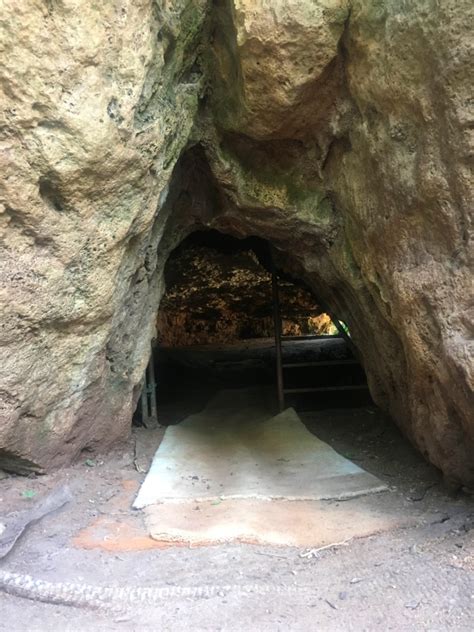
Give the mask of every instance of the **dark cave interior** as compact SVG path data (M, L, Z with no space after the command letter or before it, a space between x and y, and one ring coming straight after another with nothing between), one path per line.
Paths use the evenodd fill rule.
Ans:
M199 409L211 395L221 388L240 388L263 385L272 390L276 389L276 349L274 335L272 280L273 263L271 245L257 237L238 239L214 230L193 232L170 255L165 270L166 289L157 316L157 337L153 344L153 358L158 410L170 402L185 399ZM311 291L302 282L277 269L279 289L279 308L281 319L283 374L286 406L294 406L298 411L336 408L352 408L372 404L364 371L349 340L343 337Z

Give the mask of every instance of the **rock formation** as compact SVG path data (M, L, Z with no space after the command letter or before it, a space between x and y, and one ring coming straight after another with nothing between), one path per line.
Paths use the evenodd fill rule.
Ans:
M279 266L304 280L349 327L367 372L372 395L427 458L453 479L474 484L473 364L470 238L472 114L469 108L472 3L465 0L402 2L391 0L306 0L259 2L244 0L116 0L98 4L77 0L26 1L4 9L0 39L2 53L0 158L2 170L0 194L3 241L1 269L2 292L0 465L16 471L42 470L68 462L84 448L104 447L127 434L163 288L163 270L168 254L188 233L208 226L236 236L256 235L272 242Z
M212 231L203 233L194 233L171 254L165 267L166 290L161 299L157 320L157 340L161 347L217 344L225 344L253 338L274 338L272 275L264 266L257 255L269 257L267 243L250 240L237 240ZM336 327L318 305L316 299L307 289L296 284L292 280L280 278L278 282L282 335L339 334Z

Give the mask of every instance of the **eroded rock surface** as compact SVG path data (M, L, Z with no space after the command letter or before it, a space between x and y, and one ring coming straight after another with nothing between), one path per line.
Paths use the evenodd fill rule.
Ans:
M2 303L1 423L0 428L1 464L11 468L48 467L67 462L85 447L108 443L127 434L132 410L132 392L144 369L161 282L155 271L160 229L160 211L173 167L187 141L202 88L201 72L195 64L206 6L202 1L168 3L128 0L92 3L79 0L31 2L3 3L0 29L2 126L0 131L2 260L1 265Z
M82 448L103 446L126 435L162 289L162 275L167 255L189 232L207 226L238 236L256 235L270 240L278 252L278 264L305 280L349 327L368 373L372 395L427 457L452 478L474 484L473 368L471 258L471 174L473 113L469 108L472 3L465 0L402 2L392 0L300 0L268 3L239 0L149 2L113 1L103 5L74 0L41 4L31 1L6 9L1 25L3 121L0 146L3 247L2 256L2 423L0 430L3 463L14 469L50 467L71 460Z
M161 299L157 320L157 340L161 346L184 346L234 342L256 338L274 338L272 276L258 258L267 255L267 244L250 240L241 240L225 237L219 233L195 233L170 255L165 268L166 290ZM282 335L333 334L339 333L328 315L324 314L315 297L306 289L287 279L279 279L278 284Z

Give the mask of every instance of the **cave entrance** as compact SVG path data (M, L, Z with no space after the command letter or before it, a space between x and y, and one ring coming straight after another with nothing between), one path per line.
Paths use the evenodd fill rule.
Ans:
M365 374L354 353L349 334L343 323L331 318L311 291L300 281L275 268L269 243L258 237L239 239L214 230L192 232L169 256L165 269L165 290L157 316L153 356L148 372L149 387L140 407L145 422L157 412L160 422L167 425L175 423L191 410L199 409L217 391L224 388L267 387L274 396L276 409L292 406L299 411L328 409L332 407L354 407L370 403ZM155 403L154 382L158 385ZM183 410L176 410L177 401Z
M304 419L304 411L335 407L356 405L354 397L367 396L364 373L352 352L349 333L329 316L311 291L302 283L274 267L270 244L259 238L238 239L212 231L193 233L172 252L165 267L166 288L157 316L153 370L156 375L158 420L166 427L151 466L134 503L135 508L150 507L161 536L209 542L229 538L229 532L260 540L268 538L266 500L272 500L278 542L294 542L294 525L288 524L287 502L346 498L384 490L385 484L337 451L318 435L321 422L330 430L332 418ZM311 532L321 520L314 517L314 506L297 505L308 519L302 518Z

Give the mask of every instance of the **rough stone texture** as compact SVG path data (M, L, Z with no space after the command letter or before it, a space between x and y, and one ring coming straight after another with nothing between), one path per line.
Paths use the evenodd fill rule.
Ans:
M104 445L126 434L162 288L162 273L168 253L191 231L207 225L238 236L257 235L273 242L279 264L302 277L350 328L368 373L372 394L426 456L452 478L474 484L473 361L469 236L473 113L469 112L471 3L466 0L403 2L396 0L301 0L272 2L237 0L151 2L118 0L96 5L79 0L40 3L31 0L2 11L2 106L1 151L4 246L1 275L4 291L1 344L5 352L0 375L3 408L0 441L10 467L49 467L70 460L82 448Z
M450 477L474 480L472 406L473 367L471 258L468 247L471 206L469 160L473 117L468 108L470 37L466 19L473 9L468 3L405 3L387 2L351 2L344 27L336 30L341 38L331 66L332 79L316 64L314 78L321 92L332 95L331 105L320 119L305 118L306 131L298 150L294 144L303 137L292 124L292 116L302 116L303 98L292 103L285 130L267 122L274 112L268 105L272 94L247 79L235 103L245 120L246 105L260 99L267 116L265 129L253 130L254 139L236 137L235 130L220 113L220 101L215 104L221 134L208 151L212 170L232 203L221 221L223 227L245 223L268 237L289 256L288 265L304 276L338 316L348 323L368 371L373 397L393 416L421 451ZM287 16L258 3L259 9L277 24L268 38L261 31L262 18L250 13L243 38L237 25L236 54L244 70L248 62L245 41L272 43L281 23L288 25L301 14L287 6ZM324 6L322 16L329 20L342 19L345 3L302 3L295 4ZM284 84L290 92L301 80L296 65ZM296 37L295 59L304 58L307 42ZM320 43L333 52L332 44L322 37ZM295 35L299 29L287 26ZM269 64L268 75L275 77Z
M474 482L473 367L474 349L472 335L472 181L468 163L472 157L472 125L474 121L469 92L469 59L472 54L472 41L467 25L474 14L472 4L464 1L437 3L424 0L416 3L354 3L345 54L349 90L358 113L350 133L351 152L336 147L328 166L328 180L335 193L336 205L344 214L351 253L354 289L358 289L358 308L348 307L353 321L362 311L375 313L373 337L359 330L358 341L371 374L372 393L378 403L387 408L422 452L449 475Z
M205 2L180 0L160 4L144 0L115 0L93 3L76 0L27 1L2 3L1 42L2 71L0 100L2 105L0 206L3 244L1 268L2 304L1 422L0 429L1 463L14 469L58 465L68 461L84 447L105 444L127 434L132 410L131 392L143 372L162 279L154 273L159 231L160 208L173 167L188 139L201 88L199 67L194 68Z
M218 120L227 128L259 140L273 137L308 139L308 135L317 132L315 128L333 105L332 101L336 87L341 79L341 65L337 47L349 12L348 0L292 0L274 0L270 3L251 0L233 0L232 23L229 28L224 20L220 21L218 31L222 34L214 39L216 75L221 78L223 86L217 86ZM234 97L229 103L229 95Z
M228 343L254 338L274 338L272 283L271 273L262 265L255 251L266 250L264 241L252 248L252 241L224 238L221 233L195 233L170 255L165 268L166 290L161 299L157 320L157 339L161 346L178 346ZM286 279L279 279L279 301L283 335L338 334L337 330L328 315L321 312L314 296L306 289ZM206 240L200 238L206 235L213 237Z

